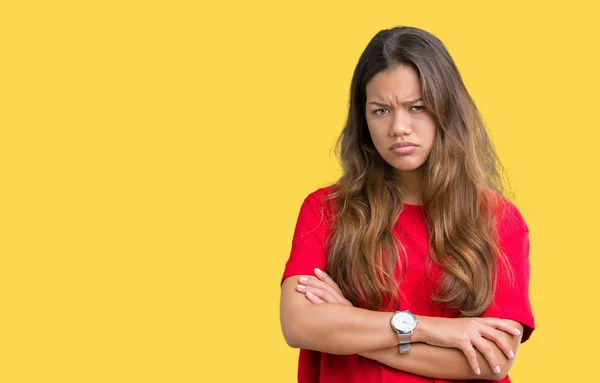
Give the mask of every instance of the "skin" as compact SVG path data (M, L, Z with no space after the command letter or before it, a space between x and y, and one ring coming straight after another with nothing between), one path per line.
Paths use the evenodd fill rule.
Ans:
M336 283L323 271L315 268L315 275L309 276L290 277L284 281L283 289L290 293L293 288L298 295L304 295L305 300L317 308L322 307L327 310L309 313L309 317L318 318L312 325L304 328L305 332L317 328L323 328L323 333L303 332L304 336L298 347L339 354L357 353L363 356L404 371L433 378L457 380L472 379L501 380L506 376L514 360L517 348L520 343L523 327L519 322L494 318L441 318L421 316L417 315L418 323L412 338L413 343L411 351L406 354L399 354L396 346L397 338L390 326L392 313L370 312L372 316L360 318L365 310L353 308L350 302L344 297ZM376 348L375 344L381 345L391 342L392 346ZM341 323L352 328L344 330L340 328ZM358 323L361 321L369 321L368 325ZM330 348L335 342L341 342L337 346ZM353 347L348 347L349 342L353 342ZM392 333L392 338L386 337Z
M418 324L412 337L413 345L409 353L400 355L397 348L398 338L389 324L393 313L371 311L353 307L333 280L324 272L316 269L315 274L287 278L282 285L280 313L283 333L289 346L336 354L358 354L398 369L420 375L441 379L481 379L500 380L506 375L513 362L523 328L519 322L494 318L445 318L417 316ZM412 68L398 65L374 75L366 87L367 101L365 107L368 128L374 145L383 159L394 168L394 178L405 191L405 203L422 204L422 168L432 149L436 133L436 124L421 100L421 85L417 74ZM390 150L391 145L401 142L411 142L416 146L408 153L397 153Z
M377 73L368 83L366 87L367 102L365 108L367 125L374 145L381 157L394 168L394 176L398 183L408 192L406 203L421 204L422 166L428 158L431 151L436 133L436 123L426 109L421 98L421 85L417 73L411 67L403 66L395 66L387 70ZM394 152L389 148L394 144L401 142L410 142L416 145L415 150L410 153L404 154Z

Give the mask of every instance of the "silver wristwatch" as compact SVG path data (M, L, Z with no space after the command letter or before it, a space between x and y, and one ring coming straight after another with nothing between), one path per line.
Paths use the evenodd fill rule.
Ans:
M398 347L400 353L405 353L410 351L411 347L411 337L415 328L417 324L417 318L410 311L407 310L403 311L399 311L395 312L391 319L391 326L393 330L397 333L399 342Z

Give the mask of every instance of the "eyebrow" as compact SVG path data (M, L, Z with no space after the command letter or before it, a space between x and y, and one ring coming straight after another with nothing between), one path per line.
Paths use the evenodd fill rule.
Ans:
M377 105L375 106L384 107L389 107L389 105L381 103L374 101L370 101L372 102L368 102L368 104ZM414 104L419 102L422 101L422 98L418 98L418 99L411 100L403 102L403 104Z

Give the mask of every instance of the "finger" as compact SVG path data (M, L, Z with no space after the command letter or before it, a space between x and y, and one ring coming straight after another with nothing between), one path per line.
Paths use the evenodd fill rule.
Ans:
M476 352L472 345L467 341L463 343L462 344L459 348L465 355L469 364L473 370L476 375L480 375L481 373L480 367L478 361Z
M352 302L345 298L345 297L341 292L338 286L333 282L334 286L320 280L315 277L309 276L311 277L300 277L298 282L304 285L314 287L328 291L335 296L337 302L349 306L353 306Z
M305 295L308 300L315 304L320 304L325 303L325 302L311 292L307 292L306 295Z
M498 330L494 328L488 326L484 326L480 331L481 335L486 338L494 342L503 352L508 358L514 358L514 353L510 345L503 334L503 331Z
M521 331L517 328L516 328L508 321L501 319L497 318L493 318L494 322L494 327L498 329L508 333L512 335L521 335Z
M498 374L501 370L496 357L493 349L491 345L485 339L480 337L476 337L475 339L472 339L472 343L483 356L484 356L491 368L494 373Z
M497 318L480 318L482 322L499 330L501 330L512 335L521 335L521 331L510 324L508 321Z
M313 294L322 300L327 303L340 303L336 296L328 291L326 290L310 287L306 287L306 291L311 293L312 294Z
M304 294L310 292L315 295L326 303L336 303L345 305L353 307L352 303L346 299L340 300L333 294L326 290L323 290L316 288L299 285L296 288L297 292Z
M338 290L334 289L329 285L318 279L314 277L302 277L299 279L299 283L306 286L314 287L319 289L326 290L335 295L337 300L341 302L346 300L345 298Z
M317 278L331 286L337 291L341 294L343 293L337 284L327 273L317 268L314 269Z
M326 289L330 290L332 288L331 287L314 277L303 277L299 278L299 283L303 285L308 286L314 287L322 289Z
M354 306L351 301L350 301L347 299L345 297L341 303L347 305L347 306L351 306L354 307Z
M312 287L308 287L303 285L297 285L296 288L297 292L307 295L309 292L314 295L320 299L325 303L340 303L333 294L329 293L328 291Z
M325 288L327 285L323 282L313 276L308 276L310 277L300 277L299 279L299 283L309 286L312 286L321 288Z

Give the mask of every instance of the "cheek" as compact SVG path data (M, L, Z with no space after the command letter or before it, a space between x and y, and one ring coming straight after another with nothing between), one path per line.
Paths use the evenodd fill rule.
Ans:
M378 138L376 131L373 126L369 123L367 121L368 127L368 133L371 138L372 142L377 146Z
M382 151L387 144L386 139L382 133L377 131L373 131L371 134L371 138L374 145L378 152L383 155Z
M432 146L435 140L437 132L437 130L436 126L434 122L430 122L426 127L426 137L425 137L427 142L430 147Z
M382 129L384 128L378 124L377 124L370 122L367 119L368 128L370 136L372 140L376 145L383 140L385 140L385 133Z
M429 146L431 147L435 141L436 135L436 131L434 130L430 133L429 137L428 142L429 140Z

